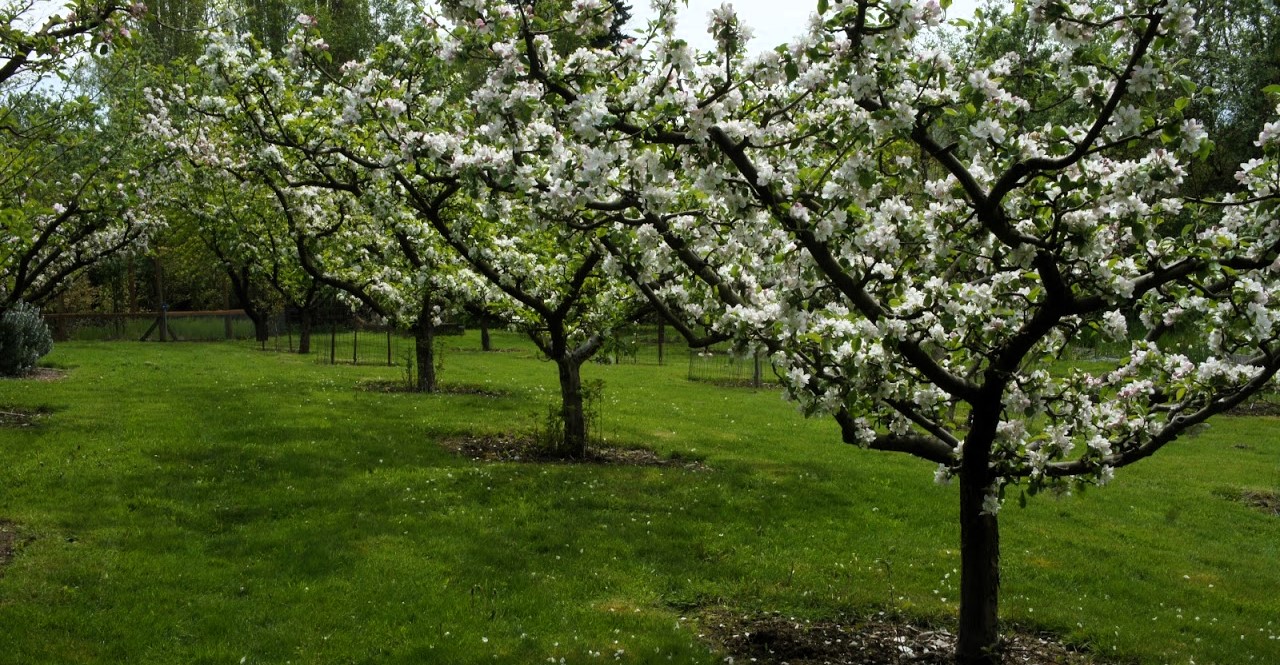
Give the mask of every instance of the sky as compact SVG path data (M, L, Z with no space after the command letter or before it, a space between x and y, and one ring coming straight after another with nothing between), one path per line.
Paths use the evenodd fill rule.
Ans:
M816 11L817 0L737 0L729 3L735 7L742 22L753 30L753 37L749 44L751 52L765 51L804 32L810 15ZM722 4L725 0L688 0L688 6L680 12L677 33L697 49L711 49L714 43L706 30L707 18L711 10ZM647 0L630 0L633 18L631 24L634 28L644 26L654 15ZM955 0L948 12L948 18L969 18L980 0Z

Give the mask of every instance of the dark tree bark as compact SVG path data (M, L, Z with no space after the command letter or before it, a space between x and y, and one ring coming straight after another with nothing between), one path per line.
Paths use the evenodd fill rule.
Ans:
M560 458L580 458L585 456L587 445L587 427L581 378L581 360L571 356L556 359L562 398L561 415L563 430L563 435L554 451Z
M994 515L983 515L981 509L989 486L970 481L962 471L960 482L961 569L960 620L957 660L960 665L995 665L999 663L998 601L1000 577L999 568L1000 563L998 518Z
M256 308L246 306L244 309L253 324L255 333L255 341L262 343L269 341L269 321L267 315L263 312Z
M302 308L299 313L299 343L297 353L302 354L309 354L311 351L311 340L314 321L314 313L311 308Z
M985 501L994 479L990 470L991 454L1001 413L999 391L991 391L996 397L974 405L970 421L971 428L964 444L964 454L959 472L960 492L961 585L959 626L956 658L958 665L997 665L1001 662L998 617L1000 574L1000 560L998 520L995 514L983 514Z
M433 318L433 304L430 297L424 297L419 314L413 328L415 347L415 358L418 370L416 389L420 392L433 393L437 391L438 387L435 362L435 347L436 328Z
M490 332L488 322L483 319L480 324L480 330L482 350L487 352L492 350L492 346Z

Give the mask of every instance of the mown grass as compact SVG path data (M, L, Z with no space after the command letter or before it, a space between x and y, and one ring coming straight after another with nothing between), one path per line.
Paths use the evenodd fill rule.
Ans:
M493 388L501 395L380 393L360 386L400 378L398 367L317 365L312 359L254 350L249 344L64 343L48 360L68 373L59 381L0 381L0 404L52 410L33 427L0 430L0 516L20 529L19 551L0 572L0 663L417 663L631 662L720 663L725 658L700 638L699 615L708 608L813 618L886 612L946 624L956 613L957 565L956 489L934 486L930 464L839 445L831 422L804 420L772 390L728 389L686 380L684 365L589 365L586 378L604 380L603 433L612 444L650 446L663 455L703 458L710 470L475 462L452 455L437 443L445 436L530 430L554 401L554 369L513 336L497 337L498 353L481 353L474 335L447 341L443 382ZM1280 663L1280 519L1231 498L1243 492L1280 489L1280 439L1275 418L1223 418L1204 432L1118 475L1114 485L1069 498L1037 497L1002 512L1005 620L1056 633L1106 656L1142 663Z

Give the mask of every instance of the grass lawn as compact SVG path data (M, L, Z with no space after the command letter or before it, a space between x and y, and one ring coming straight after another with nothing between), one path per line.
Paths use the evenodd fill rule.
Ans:
M931 465L908 457L839 446L833 422L804 420L772 390L731 389L685 380L686 364L587 366L585 378L604 380L603 431L609 442L705 460L706 469L477 462L454 455L438 443L451 435L529 431L556 398L555 369L512 335L495 338L505 352L481 353L473 333L447 342L442 382L486 387L492 394L416 395L361 388L400 377L397 367L318 365L313 359L254 350L250 344L67 343L46 360L67 372L60 380L0 380L0 408L47 409L31 427L0 427L0 520L17 533L16 550L0 571L0 663L442 663L627 662L722 663L725 657L701 637L708 612L781 613L803 620L885 612L944 624L955 617L957 586L956 488L934 486ZM1220 418L1205 431L1118 475L1114 485L1069 498L1037 497L1003 511L1003 616L1007 622L1050 631L1121 663L1280 663L1280 518L1239 502L1241 491L1280 491L1280 419Z

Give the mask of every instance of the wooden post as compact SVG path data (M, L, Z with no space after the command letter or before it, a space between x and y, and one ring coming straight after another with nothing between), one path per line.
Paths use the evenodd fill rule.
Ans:
M336 364L336 319L331 321L331 343L330 347L331 365Z
M353 344L352 349L353 365L358 365L358 324L353 325Z

